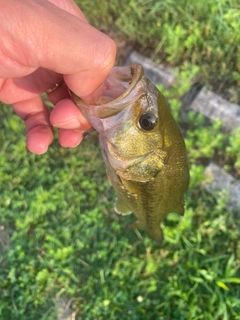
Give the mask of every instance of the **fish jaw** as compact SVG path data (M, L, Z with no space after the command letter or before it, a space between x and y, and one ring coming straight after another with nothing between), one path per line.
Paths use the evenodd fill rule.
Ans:
M77 106L85 117L98 132L103 134L108 122L109 121L105 122L105 127L103 131L103 124L102 120L116 115L136 100L141 93L142 87L142 83L143 69L141 65L136 64L136 65L121 67L114 67L105 81L103 85L102 95L99 96L99 89L96 90L97 94L93 91L92 98L88 102L84 101L79 97L69 90L70 95L72 99Z

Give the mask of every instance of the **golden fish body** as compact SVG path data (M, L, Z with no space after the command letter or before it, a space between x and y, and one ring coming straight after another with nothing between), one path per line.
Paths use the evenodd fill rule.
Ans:
M182 215L184 211L184 194L189 184L189 173L185 145L182 135L167 106L164 97L150 81L144 75L142 65L133 65L124 67L115 67L105 82L104 93L89 106L73 94L73 99L88 120L99 133L100 142L109 180L111 184L118 194L114 209L119 213L124 215L133 212L138 219L131 227L145 230L156 242L162 242L162 232L160 224L164 217L172 211Z

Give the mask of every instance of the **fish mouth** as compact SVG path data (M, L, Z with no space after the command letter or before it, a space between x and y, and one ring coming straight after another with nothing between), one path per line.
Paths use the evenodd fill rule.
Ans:
M112 108L111 102L118 103L120 100L122 104L124 100L130 93L137 84L143 75L143 67L137 63L136 65L132 65L123 67L114 67L107 78L104 83L104 91L102 95L95 99L95 104L100 106L104 105L107 107L110 103ZM108 116L106 113L106 117L112 116L111 112Z
M87 103L70 91L69 92L73 100L87 119L88 119L91 124L91 119L89 119L89 113L99 119L104 119L115 115L119 113L127 106L133 101L141 95L142 91L141 81L143 77L143 68L140 64L131 65L122 67L114 67L104 82L102 91L100 95L98 88L96 91L96 95L93 91L91 102Z

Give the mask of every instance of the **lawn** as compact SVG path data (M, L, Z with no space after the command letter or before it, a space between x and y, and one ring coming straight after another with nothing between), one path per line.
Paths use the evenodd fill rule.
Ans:
M90 2L86 0L76 0L88 19L90 23L113 36L117 34L132 44L147 56L159 62L175 66L181 66L185 61L200 68L197 80L235 103L240 103L240 94L239 90L240 80L240 4L238 0L213 0L204 2L193 0L126 0L118 1L94 0Z
M188 151L191 175L191 182L186 197L186 211L183 217L173 214L168 215L163 224L165 239L161 246L153 242L144 232L128 230L124 227L135 220L134 216L120 217L113 210L115 195L107 180L96 132L91 132L78 148L70 149L60 148L56 138L46 154L39 156L26 151L24 126L7 105L0 108L0 180L0 251L0 319L20 320L50 320L63 319L63 314L69 312L73 319L94 320L116 319L145 320L236 320L240 319L240 244L239 213L228 210L226 192L208 194L202 187L204 180L204 164L215 158L221 159L222 165L238 177L240 169L240 131L224 134L219 121L208 123L202 116L192 112L188 114L188 126L183 130ZM212 27L218 32L217 17L222 7L222 24L230 20L228 28L220 29L230 32L240 20L236 14L237 1L210 1L205 5L197 4L198 8L194 9L194 1L138 1L122 2L120 8L115 1L108 2L93 1L88 6L86 1L82 1L82 8L92 23L106 31L113 29L128 41L135 41L144 52L144 46L151 45L156 48L157 40L166 39L152 54L158 59L163 56L167 64L177 67L179 82L168 91L161 88L167 98L175 118L181 126L179 112L182 106L179 99L195 79L208 79L209 86L216 87L222 82L231 99L237 99L236 88L239 72L236 68L237 64L234 59L238 59L234 52L239 44L234 42L233 59L215 84L211 79L216 73L214 69L227 62L223 58L208 60L203 55L203 48L197 44L188 50L180 51L177 60L173 60L174 40L169 39L169 32L179 30L181 23L190 31L203 33L196 25L203 26L203 18L196 19L195 26L191 24L190 13L194 16L201 13L206 25L210 24L209 35L201 41L227 52L218 35L211 41ZM189 57L195 52L202 60L198 64ZM206 72L208 63L212 66L213 74L209 76ZM169 24L169 28L159 28L157 21L162 25ZM143 14L149 23L143 28ZM170 28L175 20L175 29Z

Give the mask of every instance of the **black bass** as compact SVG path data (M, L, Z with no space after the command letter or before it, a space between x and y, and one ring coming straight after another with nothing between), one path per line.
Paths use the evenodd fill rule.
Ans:
M72 98L83 114L99 133L99 138L103 156L106 166L109 181L117 193L115 208L116 212L123 215L133 212L138 220L129 227L145 230L151 238L160 243L163 237L160 223L168 213L173 212L183 215L184 211L184 194L189 184L189 173L185 145L182 135L167 106L164 97L158 90L145 76L141 64L121 67L114 67L104 84L104 91L102 95L95 97L94 102L88 105L71 92Z

